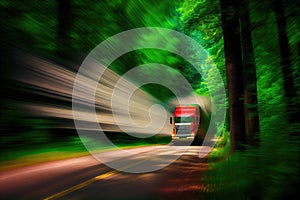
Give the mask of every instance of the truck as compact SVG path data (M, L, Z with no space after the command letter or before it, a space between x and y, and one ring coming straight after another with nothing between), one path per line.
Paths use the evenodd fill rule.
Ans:
M188 139L192 139L197 143L201 142L202 143L205 137L207 131L209 120L209 119L208 115L204 112L203 111L199 105L185 105L181 106L176 106L174 112L173 117L170 118L170 122L173 126L172 137L173 140L178 139L186 138Z

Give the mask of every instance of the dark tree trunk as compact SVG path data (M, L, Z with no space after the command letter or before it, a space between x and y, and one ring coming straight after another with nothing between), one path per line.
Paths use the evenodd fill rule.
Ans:
M230 143L231 141L230 153L232 153L236 150L242 150L242 146L241 144L245 142L245 121L244 117L243 94L243 72L242 63L241 46L239 26L239 6L238 1L232 0L220 0L221 9L221 13L222 27L224 39L224 46L226 65L226 71L228 91L229 104L230 116Z
M280 50L281 66L283 78L284 89L286 101L288 116L289 114L289 121L292 122L299 122L299 116L297 116L297 112L296 97L296 91L294 83L294 79L293 74L291 62L291 54L289 49L287 33L286 24L286 20L284 12L284 6L281 0L275 0L274 3L278 33Z
M249 4L248 0L244 0L240 6L240 12L241 34L242 48L243 62L244 84L244 103L245 121L246 143L252 145L258 145L259 141L259 118L258 111L257 88L256 67L253 49L251 30L251 25L249 15Z
M70 48L70 32L72 24L71 5L71 0L57 0L57 8L58 16L57 21L58 19L57 36L57 53L60 58L65 59L69 57L71 52L69 52Z

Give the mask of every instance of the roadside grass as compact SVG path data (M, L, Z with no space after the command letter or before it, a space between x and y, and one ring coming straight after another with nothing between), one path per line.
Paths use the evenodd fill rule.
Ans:
M214 147L209 156L212 166L216 160L217 161L223 160L227 158L229 154L230 145L229 136L230 133L228 132L224 132L221 137L218 138L218 140L214 146Z
M95 148L90 150L93 152L102 152L106 151L115 150L112 147L105 145L97 143L93 140L89 138L83 138L73 137L70 141L66 142L58 142L49 144L31 145L25 145L21 147L20 146L14 150L13 148L2 150L0 160L0 171L3 171L20 167L23 167L50 161L60 160L90 155L90 152L86 149L81 140L82 140L86 143L94 144ZM134 148L153 145L158 145L161 143L147 143L140 141L133 142L129 143L125 143L120 140L115 145L119 148L123 149Z
M209 169L205 174L202 180L205 184L205 188L200 192L209 199L228 199L232 200L239 199L293 199L298 192L300 172L299 171L299 136L291 135L288 133L300 131L298 126L281 126L277 125L276 127L267 129L262 129L260 145L258 148L247 146L245 151L241 152L237 152L229 156L229 135L225 136L217 145L210 155L209 162Z

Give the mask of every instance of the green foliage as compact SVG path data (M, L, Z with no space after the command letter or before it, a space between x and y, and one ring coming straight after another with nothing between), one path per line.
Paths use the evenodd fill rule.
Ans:
M227 158L229 154L230 144L230 132L223 131L221 135L218 137L218 141L215 143L214 148L210 154L210 156L209 157L212 162L222 160Z
M299 185L299 151L300 141L299 135L300 129L299 124L291 124L288 120L288 114L286 111L286 101L284 94L281 66L280 67L279 48L275 19L271 2L257 2L250 2L251 12L251 20L253 23L253 29L252 33L253 39L255 58L257 66L258 102L260 121L260 143L258 147L246 146L245 151L241 152L236 152L229 157L228 150L228 143L225 143L224 148L217 144L217 148L211 153L211 160L210 169L203 180L206 184L205 188L202 192L210 199L292 199L297 196ZM297 27L296 23L287 17L288 21L288 31L290 47L295 50L295 46L298 43L295 38L297 34L292 27ZM297 51L292 52L293 73L296 74L299 60L295 55ZM287 16L297 9L288 7L290 10ZM295 78L295 84L299 85L299 78ZM229 141L229 136L225 137L222 141Z
M188 35L193 38L201 44L204 48L208 50L212 58L216 64L223 78L225 79L224 55L223 46L222 30L220 16L220 9L219 2L216 2L204 0L200 1L194 0L186 0L181 3L177 10L180 14L180 18L183 22L183 31Z
M50 120L31 116L25 113L25 111L21 108L17 107L11 103L7 103L1 106L5 106L5 109L2 110L0 117L1 127L0 125L1 137L1 145L3 149L10 148L17 148L22 147L26 145L30 145L43 144L49 142L50 130L52 123Z
M55 43L56 37L55 33L57 24L55 11L56 5L54 1L44 1L37 3L33 1L25 3L17 0L18 1L2 1L1 10L1 31L3 31L3 36L1 39L3 43L9 43L10 45L17 46L23 49L30 50L34 50L34 52L50 56L55 48Z
M225 103L219 104L218 100L222 94L222 90L224 86L226 87L225 57L223 49L223 42L221 22L220 15L220 7L218 1L209 1L205 0L199 1L195 0L186 0L181 3L177 10L180 15L180 18L182 21L183 32L191 37L195 40L206 49L209 55L204 64L201 65L202 76L197 90L196 88L196 93L206 96L210 96L217 108L221 108L223 106L228 106L223 104ZM217 80L216 70L211 70L210 66L216 66L222 78L222 80ZM221 129L223 125L218 125L218 129ZM215 110L216 114L220 110ZM225 84L216 84L223 82ZM229 118L226 123L229 124ZM230 126L226 126L227 128Z
M206 186L203 192L209 196L209 199L289 199L295 197L299 184L298 179L299 175L299 138L293 138L287 137L287 127L280 131L276 130L275 134L263 135L261 142L261 147L257 149L249 147L245 152L238 152L228 158L224 161L216 163L210 165L211 169L206 175L204 179ZM217 156L219 160L221 156L225 154L215 151L210 161L215 161Z

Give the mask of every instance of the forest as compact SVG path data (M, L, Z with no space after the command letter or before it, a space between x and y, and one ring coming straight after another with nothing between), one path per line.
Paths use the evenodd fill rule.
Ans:
M224 84L226 93L226 119L224 124L218 125L219 139L209 157L209 169L201 180L206 184L200 192L204 198L213 199L292 199L296 196L299 186L299 150L300 116L299 112L300 76L300 2L296 0L252 0L221 0L217 1L207 0L176 0L172 1L162 0L101 0L71 0L21 1L0 0L1 18L1 60L1 112L0 117L1 141L1 166L25 155L44 152L60 152L81 153L86 150L78 138L70 112L72 105L68 75L75 74L86 56L99 44L112 36L124 31L144 27L156 27L174 30L189 36L205 49L209 57L205 60L191 53L190 57L202 66L200 75L193 65L174 53L155 49L141 49L129 52L115 60L109 67L115 73L121 76L135 66L148 63L159 63L169 66L179 72L187 79L195 93L210 97L210 90L218 91ZM164 103L175 96L168 88L152 84L140 88ZM221 85L215 84L208 86L207 80L216 76L207 63L212 63L218 70L223 81ZM192 52L193 45L177 46L178 41L174 38L169 48L180 48L186 52ZM175 76L168 79L176 87L183 86L176 80ZM145 74L156 77L156 70L148 70ZM51 112L40 113L42 109L53 108ZM154 137L147 142L154 143L161 140ZM157 38L148 38L155 43Z

